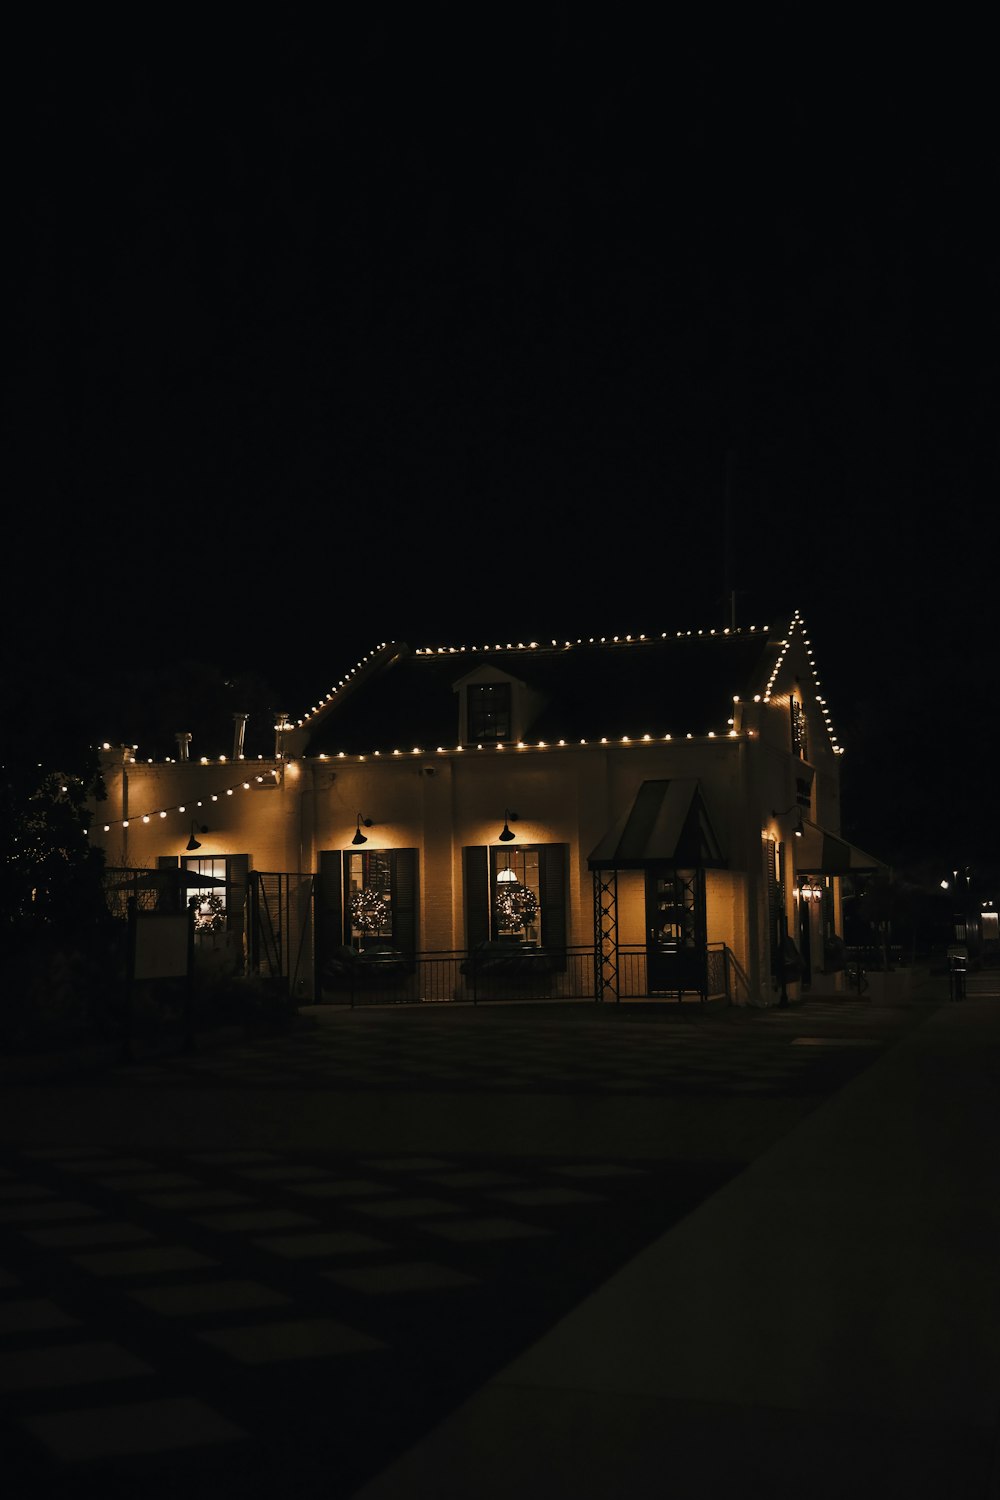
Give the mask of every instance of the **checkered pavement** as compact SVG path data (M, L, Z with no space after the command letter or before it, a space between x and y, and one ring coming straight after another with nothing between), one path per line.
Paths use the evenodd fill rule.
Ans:
M0 1437L9 1494L65 1494L64 1481L98 1480L104 1497L217 1494L220 1484L245 1497L288 1492L345 1498L649 1243L742 1168L744 1162L647 1159L619 1152L522 1156L452 1150L431 1154L218 1146L137 1149L75 1144L70 1131L62 1144L0 1150ZM704 1095L708 1109L716 1098L821 1095L874 1057L888 1037L864 1006L853 1015L840 1003L828 1014L768 1017L745 1028L700 1019L568 1026L562 1018L507 1017L501 1026L451 1015L445 1025L365 1019L112 1070L92 1085L106 1091L192 1089L216 1094L232 1112L231 1139L238 1142L240 1108L276 1110L287 1090L404 1095L409 1090L518 1096Z
M244 1492L281 1459L302 1484L313 1478L318 1432L329 1471L324 1494L344 1494L409 1441L657 1233L727 1177L726 1167L684 1169L616 1160L471 1162L456 1155L335 1158L298 1151L117 1152L69 1145L7 1155L0 1177L0 1394L6 1419L8 1469L39 1494L60 1468L100 1470L102 1483L140 1484L145 1495L182 1482L190 1495L193 1472L240 1477Z
M510 1021L495 1029L448 1015L443 1025L422 1025L418 1018L392 1017L403 1025L369 1024L371 1016L299 1033L281 1042L265 1037L191 1058L168 1057L142 1068L143 1084L152 1088L200 1078L208 1086L347 1089L396 1091L416 1087L438 1091L591 1093L738 1092L795 1091L827 1086L817 1057L803 1057L800 1046L873 1050L882 1045L886 1029L872 1023L873 1010L863 1002L838 1001L809 1005L808 1016L772 1010L735 1036L726 1021L672 1018L657 1023L633 1022L568 1026L561 1019ZM136 1075L124 1065L112 1074L113 1081L129 1086Z

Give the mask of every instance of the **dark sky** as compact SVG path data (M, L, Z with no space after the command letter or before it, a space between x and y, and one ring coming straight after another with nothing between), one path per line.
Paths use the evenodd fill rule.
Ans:
M192 658L263 677L297 715L382 639L441 645L726 625L768 623L797 606L807 617L839 737L869 767L874 836L888 801L887 737L909 725L891 796L904 823L929 776L959 774L996 704L997 426L997 168L985 37L813 33L772 21L772 32L654 31L614 11L588 29L561 5L477 16L446 6L379 9L321 34L64 36L16 56L12 237L18 246L12 438L23 446L9 512L11 558L38 589L7 597L15 681L84 684L98 703L109 671ZM982 799L969 790L955 816L978 819Z

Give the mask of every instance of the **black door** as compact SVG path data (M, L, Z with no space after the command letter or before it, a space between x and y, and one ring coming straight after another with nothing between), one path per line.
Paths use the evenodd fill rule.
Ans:
M662 869L647 872L646 885L648 990L650 994L696 992L704 996L707 990L707 936L704 871Z

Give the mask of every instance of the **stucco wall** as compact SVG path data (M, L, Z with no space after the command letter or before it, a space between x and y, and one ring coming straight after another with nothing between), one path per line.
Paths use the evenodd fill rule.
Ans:
M708 940L727 943L749 973L757 952L766 954L766 893L761 870L761 832L778 806L789 762L774 743L741 736L666 742L429 753L257 763L139 762L123 766L119 751L105 756L104 773L110 797L95 808L93 841L106 849L109 864L153 867L159 857L183 858L193 819L201 829L199 856L247 855L255 871L305 873L319 869L319 852L350 849L359 813L373 824L365 830L369 848L415 848L418 852L418 946L424 950L463 950L466 944L463 851L469 845L496 845L506 811L518 816L510 825L519 844L564 844L568 847L567 942L573 947L591 946L594 936L594 883L587 857L610 828L630 807L643 781L653 779L697 779L729 870L708 872ZM642 945L646 938L643 873L619 874L618 940L624 945ZM129 830L121 830L123 776L128 775ZM256 778L277 769L277 785L262 791ZM106 818L113 823L109 835L101 831Z

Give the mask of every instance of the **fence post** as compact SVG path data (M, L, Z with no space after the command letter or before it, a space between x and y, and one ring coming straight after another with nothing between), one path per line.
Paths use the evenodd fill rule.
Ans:
M127 939L125 988L123 1012L121 1061L126 1062L133 1061L132 1029L136 940L137 903L134 895L128 897L126 902L127 918Z
M185 980L184 1015L184 1036L182 1044L182 1053L190 1054L195 1051L195 1018L194 1014L195 966L195 914L199 905L198 896L192 896L189 900L187 911L188 919L187 944L187 972Z
M248 950L251 974L256 975L259 969L259 874L250 870L248 877L248 914L249 936Z

